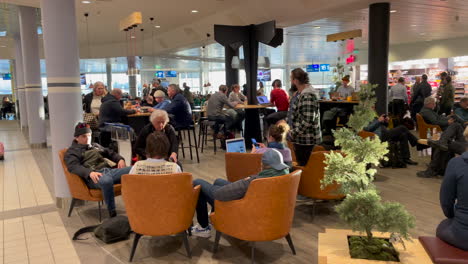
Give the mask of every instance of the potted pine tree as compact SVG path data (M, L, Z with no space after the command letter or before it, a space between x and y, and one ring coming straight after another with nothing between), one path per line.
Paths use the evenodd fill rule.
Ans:
M322 182L322 188L335 182L340 184L339 192L346 194L346 198L335 209L341 219L354 231L358 232L365 236L348 236L349 254L351 258L391 261L399 261L399 253L393 246L391 242L409 240L409 230L414 227L414 217L407 212L403 205L395 202L383 202L373 182L377 170L373 168L378 165L388 152L386 142L381 142L378 137L363 139L357 134L375 118L374 106L376 102L375 95L376 85L369 84L361 86L360 95L360 104L354 107L354 112L349 119L348 128L344 128L334 132L335 144L341 147L341 153L333 152L327 153L325 162L326 166L324 178ZM385 239L374 237L374 231L387 232L391 235Z

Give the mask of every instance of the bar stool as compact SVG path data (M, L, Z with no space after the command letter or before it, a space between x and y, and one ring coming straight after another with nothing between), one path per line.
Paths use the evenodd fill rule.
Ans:
M185 148L189 148L190 150L190 154L191 160L193 160L193 156L192 147L194 147L196 152L197 160L198 163L200 163L198 150L198 146L196 134L194 125L190 125L189 127L183 128L179 128L177 129L179 142L182 148L182 152L184 159L185 157ZM183 138L185 138L185 133L183 133L183 131L187 131L189 144L188 146L184 146L184 143ZM192 143L192 136L193 136L194 146ZM191 135L190 131L192 131L192 135L191 137Z

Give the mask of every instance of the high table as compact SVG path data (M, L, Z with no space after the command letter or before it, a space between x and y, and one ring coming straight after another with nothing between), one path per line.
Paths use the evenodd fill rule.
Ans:
M354 112L353 107L358 104L359 104L359 101L342 101L324 100L319 100L320 111L321 119L322 120L324 112L329 110L335 107L343 109L346 113L350 114Z
M134 130L137 136L139 135L141 131L144 127L146 125L149 123L149 116L152 114L150 113L139 113L135 114L132 114L127 116L128 118L128 125L132 127Z
M235 109L245 109L245 115L244 138L248 140L246 140L246 145L249 149L250 143L250 139L255 138L258 142L262 142L262 136L260 122L260 118L259 109L264 109L273 106L268 104L264 105L250 105L238 104Z

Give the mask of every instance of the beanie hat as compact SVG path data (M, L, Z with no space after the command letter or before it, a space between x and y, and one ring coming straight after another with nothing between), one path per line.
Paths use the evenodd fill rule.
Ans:
M74 137L77 137L84 134L88 133L92 133L92 130L91 130L89 125L85 123L78 123L75 127Z

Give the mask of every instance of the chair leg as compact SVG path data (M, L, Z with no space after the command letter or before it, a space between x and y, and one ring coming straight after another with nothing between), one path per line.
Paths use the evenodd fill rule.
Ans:
M200 163L199 157L198 148L197 142L195 129L193 129L193 134L195 142L195 150L197 158L197 162Z
M188 239L188 236L186 231L182 232L183 234L183 240L187 253L188 256L191 260L192 256L191 251Z
M98 208L99 222L103 221L102 220L101 211L101 201L98 201Z
M179 143L181 146L183 156L184 160L185 158L184 144L181 131L179 129L178 134Z
M202 122L199 122L199 127L198 138L198 142L200 145L200 142L202 134L203 126ZM199 145L198 147L200 147Z
M215 240L214 244L213 253L214 254L217 252L219 244L220 238L222 233L221 232L216 230Z
M288 233L285 238L286 238L286 239L288 243L290 248L291 248L293 255L297 255L296 254L295 248L293 242L289 233Z
M137 233L135 233L134 241L133 244L129 260L129 262L132 262L134 256L139 240L140 239L142 235Z
M216 154L217 150L216 144L216 140L217 140L215 136L213 136L214 150L214 154Z
M251 242L251 263L254 264L255 262L255 242Z
M71 215L71 214L76 202L78 199L72 198L71 203L70 201L70 206L68 216L69 218Z
M192 145L191 139L190 130L187 131L188 135L188 139L189 143L188 147L189 145L190 156L191 160L193 160Z

